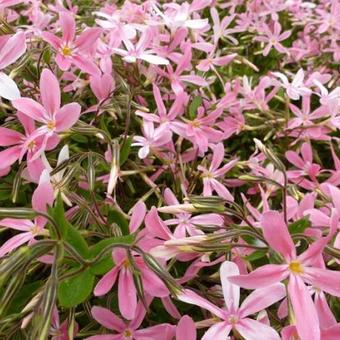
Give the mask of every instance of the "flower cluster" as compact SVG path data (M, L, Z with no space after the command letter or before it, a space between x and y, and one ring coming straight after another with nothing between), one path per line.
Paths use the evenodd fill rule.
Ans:
M165 2L156 0L112 2L79 0L0 0L0 331L6 338L120 340L222 340L233 339L258 340L340 340L340 71L340 0L202 0Z

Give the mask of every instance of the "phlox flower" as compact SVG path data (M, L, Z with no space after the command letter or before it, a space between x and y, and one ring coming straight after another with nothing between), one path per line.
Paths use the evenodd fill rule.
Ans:
M224 148L223 143L219 143L212 147L213 153L211 163L208 169L202 166L198 166L198 170L202 172L203 184L203 196L211 196L213 191L214 191L221 197L232 202L234 199L227 188L220 181L223 176L235 166L239 159L232 160L223 166L221 168L220 166L223 161L224 157Z
M207 340L216 339L223 340L227 339L229 333L233 330L237 331L241 336L247 340L256 340L260 338L268 340L279 340L280 338L277 332L268 325L250 318L248 316L263 310L281 299L285 296L285 289L283 284L278 283L253 291L239 306L240 294L240 289L236 285L229 282L228 279L230 276L239 274L239 270L236 264L226 260L220 267L220 277L225 305L225 308L220 308L200 296L191 290L185 289L178 295L178 300L188 303L196 305L209 311L220 319L212 326L208 330L203 336L201 340Z
M215 120L222 115L223 111L222 109L217 109L210 113L206 114L204 107L199 107L197 111L197 116L192 120L182 118L183 122L181 121L177 121L173 122L172 126L172 130L177 134L185 138L194 144L194 146L198 148L199 154L201 157L208 149L209 143L216 143L220 141L222 137L222 132L214 128Z
M310 126L315 126L313 121L327 116L329 115L327 108L325 106L321 106L312 112L311 111L311 95L304 95L302 99L302 109L291 103L289 106L295 117L289 120L287 127L287 129L294 129L301 126L307 127Z
M160 126L155 129L153 122L148 121L144 119L142 128L144 137L140 136L134 136L134 143L132 143L132 146L140 146L138 153L139 158L143 159L147 157L154 147L156 150L160 147L164 146L171 141L172 134L164 124Z
M30 176L37 174L38 179L39 179L41 171L39 173L39 167L36 161L32 160L35 154L42 146L44 142L43 136L37 137L31 137L35 132L35 125L33 119L18 111L17 117L24 129L24 133L9 129L10 128L0 127L0 146L7 147L8 148L0 152L0 169L4 169L9 167L18 160L21 161L23 157L27 154L27 165ZM50 138L46 143L45 149L50 150L54 148L59 141L58 137L56 135L55 138Z
M36 150L33 159L37 159L46 148L48 140L52 137L55 137L59 133L71 128L79 119L81 108L79 104L74 102L65 105L61 107L61 94L58 80L50 70L44 69L42 72L40 79L40 89L42 105L36 101L28 97L17 99L12 101L13 106L19 111L41 124L39 128L35 130L25 142L25 147L27 147L39 137L44 136L43 140L38 150Z
M313 156L311 144L306 142L302 144L300 151L301 157L295 152L291 150L287 151L285 155L288 161L297 167L300 170L288 170L287 172L288 178L297 184L308 190L310 190L314 188L318 185L317 178L316 178L320 171L320 165L313 163ZM305 179L304 176L308 176L312 181Z
M41 216L37 216L33 221L27 219L5 218L0 221L0 227L21 231L21 233L14 236L7 240L0 248L0 258L26 243L31 244L35 242L37 236L48 234L48 231L43 228L47 222L45 218ZM35 211L43 213L47 213L47 206L51 206L54 201L53 187L50 184L48 172L44 171L40 178L39 184L32 196L32 206Z
M153 3L153 8L158 15L162 18L164 25L170 28L173 33L178 29L182 27L190 28L194 30L197 29L201 29L205 28L208 24L208 19L190 19L191 13L195 10L197 10L195 3L198 4L199 2L204 3L209 3L206 1L194 1L191 5L187 2L180 4L173 3L168 5L165 5L166 9L165 14L158 8L156 4Z
M281 82L282 85L286 90L288 97L294 100L298 100L301 96L310 95L312 92L309 88L304 85L304 73L303 69L300 69L296 74L293 79L291 83L289 82L287 77L283 73L277 72L272 72L272 74L280 79L282 83Z
M263 55L266 56L268 55L272 47L274 47L278 52L283 53L287 53L287 50L280 42L287 39L291 34L291 31L286 31L282 33L281 32L281 26L279 22L275 20L273 31L270 29L268 25L264 24L261 27L260 31L261 35L254 38L255 42L256 41L267 43L267 44L263 51Z
M222 226L224 221L220 215L212 213L208 214L202 214L195 216L189 213L184 212L182 213L175 214L175 218L170 219L163 221L167 226L175 225L174 236L176 238L183 238L188 234L192 236L204 233L195 226L199 225L205 226ZM169 205L178 205L180 204L175 196L171 190L168 187L164 192L164 196L165 202Z
M127 322L124 321L108 309L98 306L92 306L91 313L94 319L100 324L106 328L112 330L114 334L97 335L86 338L88 340L144 340L149 339L172 340L175 332L175 326L168 324L159 324L149 327L139 329L145 317L146 311L141 301L136 308L136 314L134 318Z
M135 318L138 312L137 307L137 291L133 277L133 269L126 250L118 248L113 250L112 255L115 266L100 279L94 290L94 296L101 296L107 294L115 283L118 277L118 301L119 309L123 317L128 320L131 320ZM138 270L139 270L144 289L150 296L165 297L169 296L169 291L159 277L150 269L148 267L140 256L133 256L134 263ZM146 211L146 207L144 203L140 201L134 206L129 225L129 229L131 233L135 232L143 222Z
M263 214L261 224L265 238L269 244L271 248L280 254L284 260L284 264L269 264L261 266L250 273L246 275L239 275L231 276L227 279L232 283L248 289L253 289L266 287L288 278L288 292L295 316L297 330L301 340L320 339L320 330L318 316L313 301L305 283L312 285L334 296L340 296L340 273L336 271L321 268L317 265L322 257L322 251L329 241L337 226L338 220L337 214L333 212L331 224L331 231L327 237L322 237L309 246L309 248L301 254L297 255L295 246L282 216L279 212L273 211L269 211Z
M55 61L61 70L66 71L73 65L74 65L86 73L93 75L98 74L99 70L93 61L91 55L96 42L102 32L102 28L90 28L86 29L77 37L75 36L76 24L72 15L67 12L61 12L59 21L61 25L63 34L61 38L49 32L42 32L42 38L52 46L56 50L57 54Z
M123 42L126 48L126 50L119 48L113 48L113 51L117 54L122 56L124 61L131 63L135 63L139 59L155 65L168 65L169 61L161 56L155 55L151 49L147 49L150 45L152 41L154 32L151 28L144 30L139 40L135 45L129 40L125 39Z

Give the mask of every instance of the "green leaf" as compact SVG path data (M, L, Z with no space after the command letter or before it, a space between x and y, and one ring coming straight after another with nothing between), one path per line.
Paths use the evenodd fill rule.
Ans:
M97 255L106 247L110 245L119 244L123 244L128 245L133 243L135 238L134 235L129 235L125 236L119 237L114 237L102 240L97 243L90 248L90 255L92 259ZM92 274L96 275L100 275L104 274L112 268L114 264L112 258L112 251L110 251L105 255L104 255L102 259L91 265L90 270Z
M74 307L85 301L90 295L92 291L95 277L90 271L91 270L87 269L86 270L76 275L61 282L58 287L58 298L60 305L67 308Z
M288 229L289 229L290 234L302 233L308 228L311 226L311 222L309 220L308 216L306 216L296 221L289 225Z
M189 107L189 115L190 119L194 119L195 118L197 114L197 110L200 105L201 107L202 102L202 98L200 96L196 96L192 101Z
M85 144L89 143L89 141L87 137L83 135L79 134L75 134L75 133L71 135L71 138L72 140L81 144Z
M65 217L65 212L63 202L61 196L62 195L58 195L55 206L53 208L49 208L49 213L52 218L53 218L57 225L62 238L64 239L68 231L68 222ZM52 238L56 238L53 228L50 228L50 231Z
M90 272L94 275L102 275L106 273L111 269L113 268L114 264L111 252L110 253L106 255L100 260L94 264L90 266Z
M120 151L120 166L122 166L128 158L129 155L131 150L131 146L133 138L133 136L129 136L125 141L125 142L123 145L123 146Z
M121 244L127 245L131 245L134 241L136 236L132 235L125 235L127 236L115 237L107 238L102 240L98 242L94 245L90 247L90 257L93 258L97 255L106 247L110 245Z
M77 250L79 254L85 258L89 258L89 248L87 243L83 237L77 229L69 223L68 224L68 230L66 238L66 241L70 244Z
M258 250L247 256L246 257L247 260L251 262L262 258L266 255L266 251Z

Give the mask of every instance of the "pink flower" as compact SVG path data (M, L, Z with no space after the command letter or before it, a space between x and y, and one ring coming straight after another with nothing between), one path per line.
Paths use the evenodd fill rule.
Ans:
M61 38L49 32L42 32L42 38L52 46L57 51L56 62L60 69L64 71L68 70L71 66L73 64L84 72L94 75L99 73L99 70L93 61L91 55L97 40L102 32L102 28L90 28L86 29L77 37L75 37L75 33L76 25L73 16L67 12L60 12L60 23L62 27L63 34Z
M175 72L171 64L167 65L167 73L163 70L159 69L159 74L163 75L163 76L168 78L171 83L171 87L176 95L180 95L184 90L184 86L183 82L186 82L194 84L198 86L204 87L208 85L205 79L200 76L193 74L185 75L181 75L185 70L191 67L191 62L192 56L191 45L187 43L184 48L184 53L182 57L178 60Z
M42 136L35 138L37 139L32 140L31 136L35 133L35 127L34 120L18 111L17 116L24 128L25 134L6 128L0 126L0 146L8 146L8 148L0 152L0 169L4 169L10 166L18 160L21 161L25 154L27 154L27 160L28 170L31 175L36 172L37 163L32 159L37 150L41 149L44 138ZM59 141L58 137L54 138L50 138L46 145L46 150L50 150L54 148Z
M177 121L173 122L172 126L172 130L179 135L185 138L194 144L195 147L198 147L199 153L202 156L206 151L207 153L209 143L216 143L220 141L222 137L222 132L218 130L213 127L217 118L222 115L223 111L222 109L217 109L207 115L203 107L199 107L197 111L197 117L192 120L182 119L186 122Z
M145 137L137 136L134 137L134 141L133 146L141 146L138 152L138 156L142 159L146 158L152 149L154 148L156 149L165 145L171 141L172 134L165 125L161 125L161 126L155 129L153 122L148 121L144 119L143 126L143 132Z
M37 216L34 221L23 219L7 218L0 220L0 226L3 227L21 231L22 233L15 235L5 242L0 248L0 257L4 257L3 256L19 247L25 243L32 244L37 236L48 234L48 231L43 229L47 221L43 216ZM52 186L50 184L48 172L44 171L40 178L39 184L32 196L32 206L35 211L45 213L47 212L47 205L51 206L54 201L54 194Z
M25 145L27 147L37 138L44 135L44 138L39 149L35 153L34 160L46 149L47 143L49 138L53 137L58 133L62 132L72 127L79 119L81 107L78 103L73 102L60 107L61 103L61 95L58 80L50 70L44 69L42 72L40 79L41 104L32 99L27 97L14 100L12 103L15 108L32 119L42 124L39 128L32 133L30 137L26 140Z
M289 83L288 79L283 73L277 72L272 72L273 75L277 77L282 81L282 85L286 90L288 97L294 100L298 100L301 96L311 95L311 90L304 85L304 73L303 69L300 69L296 74L293 79L291 83Z
M113 260L115 264L114 268L104 275L97 284L94 290L94 294L97 296L102 296L109 292L109 291L115 283L118 276L118 303L120 312L125 319L131 320L135 318L137 312L137 290L134 283L133 274L134 269L127 253L125 249L115 249L112 253ZM133 255L134 264L139 271L144 290L151 296L164 297L169 296L169 292L159 277L150 269L148 267L140 256ZM129 228L131 233L135 232L143 222L146 211L145 203L139 201L134 207L130 221Z
M176 340L196 340L197 333L196 330L195 324L192 319L188 316L184 315L180 320L176 328Z
M6 36L1 36L0 43L0 70L5 69L8 65L12 64L26 52L25 32L19 32L14 35L10 37ZM20 93L18 88L15 82L8 76L4 73L0 71L0 97L10 100L20 98Z
M201 225L206 227L210 226L214 227L223 225L223 219L220 215L212 213L210 214L203 214L195 216L191 214L183 212L181 213L175 214L175 218L166 220L164 222L167 226L176 225L174 232L174 238L184 238L188 234L192 236L204 233L196 227ZM164 194L165 201L169 205L180 205L176 197L170 189L166 187Z
M320 171L320 166L313 162L313 157L312 148L310 143L303 143L300 150L301 157L295 152L290 150L286 152L285 157L286 155L287 160L300 170L288 170L287 172L288 178L297 184L308 190L312 190L314 188L318 185L317 178ZM312 180L312 182L304 178L304 176L309 176Z
M261 224L263 228L264 236L271 248L280 254L284 259L285 264L268 264L261 267L246 275L229 276L229 281L247 289L251 289L268 286L272 284L289 278L288 289L289 296L291 301L295 316L297 330L301 340L320 339L320 332L318 316L313 302L305 283L312 285L332 295L340 297L340 273L338 272L318 267L317 265L322 255L322 251L329 241L337 226L338 220L338 216L333 214L331 225L331 231L327 237L322 237L309 246L309 248L301 254L297 256L295 246L282 216L279 212L274 211L270 211L263 214Z
M325 106L321 106L312 112L310 107L311 101L311 95L304 95L302 99L302 110L293 104L288 105L296 118L290 119L288 123L287 129L294 129L301 126L314 126L313 120L319 119L329 115L327 108Z
M120 318L109 310L99 306L92 307L91 312L93 318L100 324L106 328L114 331L115 334L97 335L86 338L88 340L123 340L127 339L132 340L156 339L163 340L171 340L174 335L174 326L167 324L159 324L150 327L139 329L142 323L146 313L145 308L142 303L139 303L136 309L136 315L131 321L125 322Z
M274 47L278 52L282 53L286 53L288 51L287 50L280 42L287 39L291 34L291 31L286 31L282 33L281 32L281 26L279 22L275 21L274 25L274 29L273 31L267 26L269 25L263 24L261 27L261 34L264 34L262 35L254 38L255 41L259 41L262 42L267 43L267 45L263 51L263 55L266 56L268 55L272 47Z
M220 168L219 168L224 158L224 147L222 143L218 143L217 145L213 147L213 154L211 163L208 169L202 166L198 166L198 170L202 171L203 183L204 186L203 191L203 196L211 196L213 191L215 191L221 197L232 202L234 199L226 187L218 180L222 177L235 166L239 159L235 159L229 162Z
M114 48L113 51L117 54L123 56L123 60L129 63L135 63L139 59L155 65L168 65L169 61L162 57L155 55L151 49L147 50L151 43L153 38L154 33L152 29L146 29L142 34L139 40L135 45L129 40L125 39L123 42L127 50L119 48Z
M254 339L279 340L280 338L276 331L268 325L250 318L248 316L260 311L264 309L283 298L285 295L285 289L284 285L279 283L271 285L261 289L257 289L246 298L239 307L240 293L240 288L229 282L228 279L230 276L239 274L239 270L236 264L232 262L226 261L220 266L220 276L225 304L225 308L220 308L188 289L183 290L178 296L178 300L188 303L196 305L210 311L210 312L218 317L222 321L218 321L203 335L202 340L219 339L227 339L229 334L233 329L242 335L241 336L248 340Z

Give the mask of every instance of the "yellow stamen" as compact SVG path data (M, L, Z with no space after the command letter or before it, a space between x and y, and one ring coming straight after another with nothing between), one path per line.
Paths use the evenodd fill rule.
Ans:
M289 265L289 269L292 273L296 274L300 274L304 272L303 267L298 261L292 261Z
M230 324L235 325L238 321L238 317L234 315L232 315L228 317L228 320Z
M72 54L72 50L69 46L65 46L61 48L61 53L65 56L70 56Z
M125 329L123 333L124 337L129 338L132 336L132 331L128 329Z
M28 145L28 149L31 150L33 150L34 149L36 145L36 141L31 141Z
M56 125L55 121L51 121L47 122L47 127L49 130L53 130L56 126Z
M192 122L190 123L193 127L198 128L202 125L201 124L199 121L195 120L192 120L194 121L190 121Z

